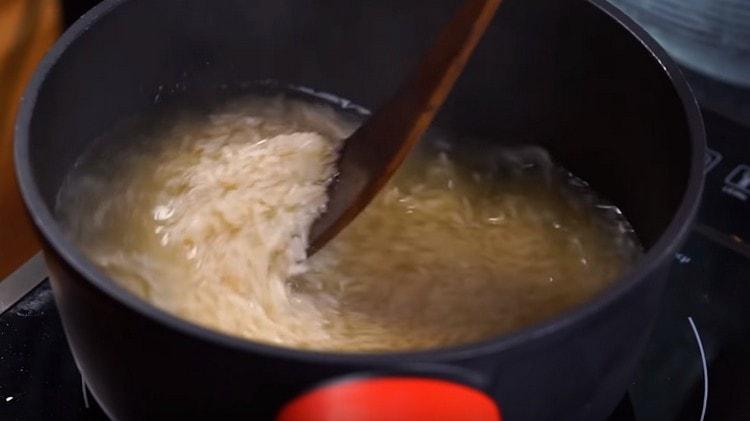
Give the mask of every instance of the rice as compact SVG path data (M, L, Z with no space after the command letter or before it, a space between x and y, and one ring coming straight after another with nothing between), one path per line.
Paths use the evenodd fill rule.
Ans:
M456 164L447 151L421 148L361 216L315 256L306 259L309 226L325 208L327 187L336 173L335 163L342 140L353 130L354 124L329 108L295 100L265 98L232 104L202 117L177 118L169 126L149 133L103 166L101 155L91 154L67 180L58 200L58 212L69 232L91 260L129 290L161 308L199 324L245 338L292 347L323 350L366 351L421 349L476 341L536 322L590 298L618 276L638 254L637 243L622 218L596 214L594 204L564 188L564 177L553 178L530 175L499 177L496 171L475 172Z

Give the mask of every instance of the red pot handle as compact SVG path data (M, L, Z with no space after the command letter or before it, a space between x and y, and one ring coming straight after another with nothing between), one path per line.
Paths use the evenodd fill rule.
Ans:
M403 420L478 421L501 421L500 409L491 397L478 390L462 384L444 380L416 377L378 377L347 380L325 385L301 395L282 408L276 421L399 421Z

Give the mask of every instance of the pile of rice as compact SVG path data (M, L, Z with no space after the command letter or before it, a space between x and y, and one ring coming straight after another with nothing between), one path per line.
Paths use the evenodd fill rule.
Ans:
M335 163L341 143L355 125L327 107L286 99L256 98L227 106L208 115L177 118L170 126L144 134L108 160L93 152L67 180L58 201L58 210L71 234L89 257L119 283L160 308L210 328L259 341L309 349L355 351L420 349L476 341L532 323L590 298L616 277L636 254L616 242L612 233L618 230L593 217L592 206L572 206L556 188L532 178L508 179L501 183L486 174L472 173L456 165L445 153L419 152L353 224L311 259L306 260L309 227L326 206L326 188L336 173Z

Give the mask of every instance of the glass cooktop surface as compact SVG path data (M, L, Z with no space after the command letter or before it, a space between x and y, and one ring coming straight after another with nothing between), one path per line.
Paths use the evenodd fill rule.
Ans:
M649 344L627 393L611 417L610 421L685 421L750 419L750 337L750 90L735 87L685 71L702 106L708 138L709 149L705 159L706 185L702 207L693 232L673 261L663 305ZM0 282L0 420L97 420L107 419L86 388L68 348L49 284L39 269L24 268L15 274L15 282ZM34 265L42 267L41 259L37 256Z
M750 361L746 358L750 353L750 244L750 145L750 124L743 126L704 108L710 149L706 159L707 184L699 221L689 239L674 259L662 309L650 342L627 395L612 416L611 420L664 421L725 420L744 419L750 412ZM105 418L86 388L68 349L48 281L43 281L0 315L0 420L92 420Z

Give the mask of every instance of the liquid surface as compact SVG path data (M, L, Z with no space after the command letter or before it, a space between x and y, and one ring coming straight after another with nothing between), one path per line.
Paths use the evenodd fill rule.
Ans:
M71 173L58 196L58 213L70 235L90 259L124 287L157 306L196 323L237 336L296 348L348 351L412 350L471 343L532 324L590 299L626 270L641 253L634 234L618 210L597 198L584 183L556 167L540 148L494 149L475 159L451 148L449 138L423 143L374 201L351 225L308 261L304 259L309 226L326 205L325 189L335 172L334 162L341 142L356 127L354 122L328 107L289 99L256 98L234 103L205 114L177 116L156 127L114 131L102 144L125 143L125 148L94 147Z

